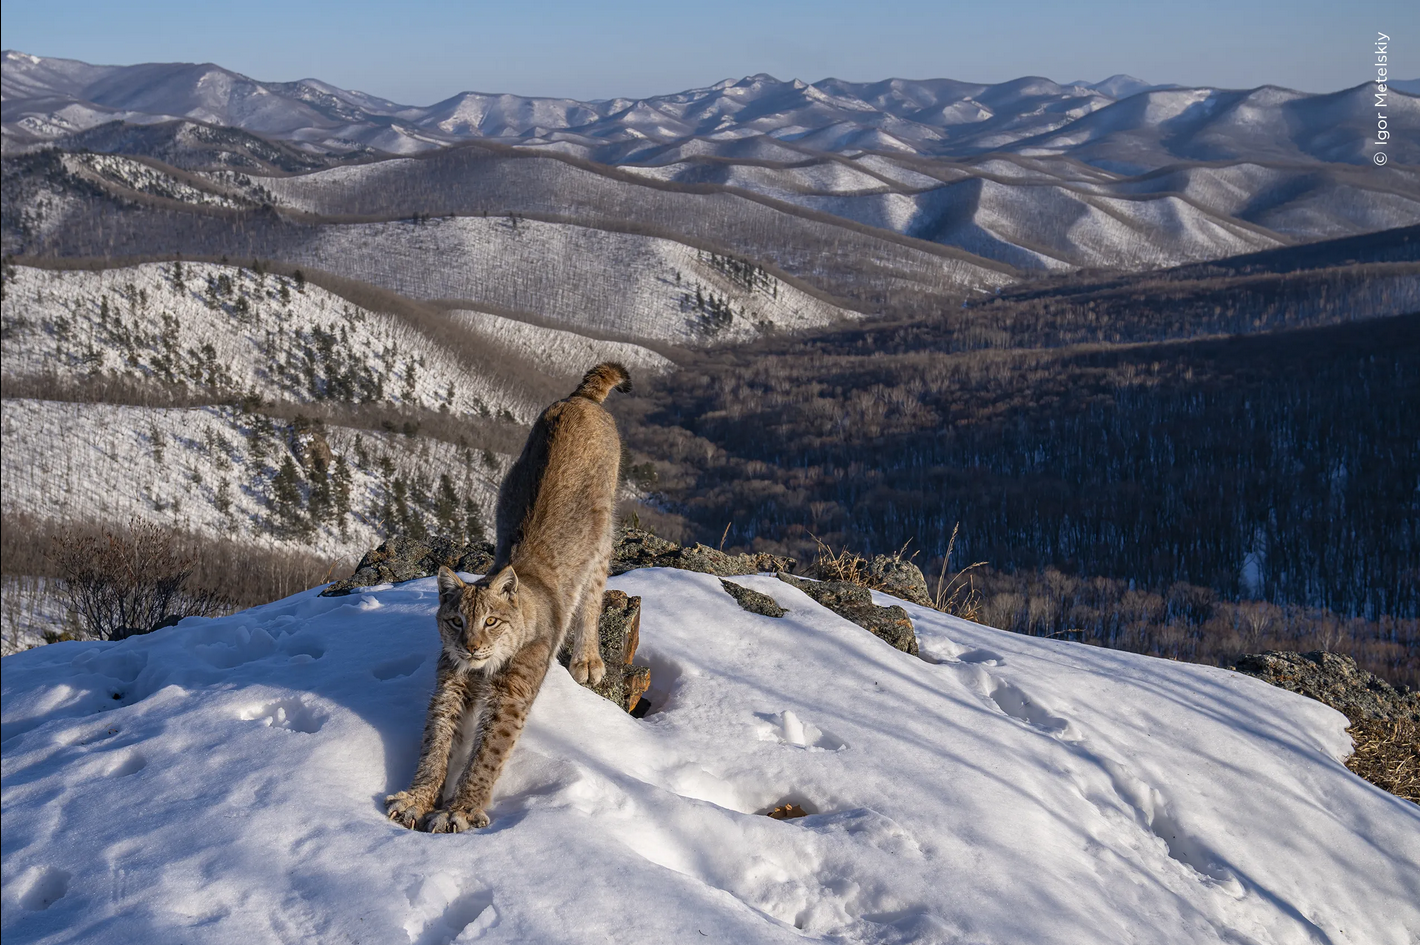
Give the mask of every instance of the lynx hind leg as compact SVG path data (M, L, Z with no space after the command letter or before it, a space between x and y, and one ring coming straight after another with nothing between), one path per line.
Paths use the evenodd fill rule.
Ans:
M591 581L583 593L574 617L574 637L572 657L569 668L573 677L579 684L596 686L600 684L605 676L606 668L600 653L599 624L602 595L605 583L605 576Z

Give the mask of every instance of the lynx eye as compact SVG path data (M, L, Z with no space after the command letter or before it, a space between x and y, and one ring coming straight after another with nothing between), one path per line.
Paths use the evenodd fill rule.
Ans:
M465 625L465 621L463 615L456 615L449 619L451 623L456 629L462 630Z
M485 627L490 627L494 626L497 622L497 618L491 616L485 617L484 623Z

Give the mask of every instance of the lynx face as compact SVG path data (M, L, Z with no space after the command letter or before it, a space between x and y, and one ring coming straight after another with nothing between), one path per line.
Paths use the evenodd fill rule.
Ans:
M517 607L518 578L510 566L474 584L467 584L449 569L440 569L438 580L440 600L437 616L444 652L462 669L492 672L504 664L523 644L525 635L521 615Z

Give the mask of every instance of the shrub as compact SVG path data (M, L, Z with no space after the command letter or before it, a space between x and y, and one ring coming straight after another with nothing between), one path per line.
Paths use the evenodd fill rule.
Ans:
M63 578L69 604L89 636L113 641L171 624L186 615L213 616L228 605L216 592L194 589L188 583L198 561L194 552L181 550L174 532L156 525L133 520L124 534L106 528L98 534L71 529L54 536L49 555Z

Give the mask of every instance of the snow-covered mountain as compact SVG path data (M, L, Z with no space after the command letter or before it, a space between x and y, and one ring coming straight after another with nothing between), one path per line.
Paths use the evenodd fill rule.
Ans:
M651 665L650 713L636 719L553 667L495 792L490 828L452 836L410 832L384 818L382 797L408 785L437 654L432 578L326 599L311 591L214 621L200 618L118 643L60 643L3 658L3 931L7 943L202 942L558 943L572 941L1110 945L1145 942L1275 945L1405 945L1420 937L1420 810L1349 773L1346 718L1322 704L1225 670L996 631L907 603L924 658L902 653L768 574L737 579L789 609L782 619L745 613L710 574L643 569L612 579L611 586L643 599L638 661ZM764 812L794 803L808 816L777 821Z
M73 153L65 165L96 162L84 152L147 158L205 179L237 206L340 217L523 213L583 222L592 203L599 221L699 239L807 279L815 264L779 258L802 243L800 236L745 241L768 211L812 215L813 243L840 241L822 223L848 223L964 251L969 257L925 262L962 288L991 290L1011 271L1159 267L1420 223L1420 126L1420 98L1395 90L1388 167L1371 165L1372 111L1368 85L1319 96L1267 86L1249 91L1153 86L1128 76L1064 86L1035 76L992 85L936 80L783 82L765 74L665 96L587 102L466 92L427 108L401 105L316 82L262 83L208 63L103 67L7 52L3 62L3 128L7 155L51 144ZM136 183L171 171L69 168L97 185L211 205L201 180ZM111 250L16 243L8 226L6 252L91 255ZM864 294L808 278L830 294L859 299L899 293L886 285ZM734 222L711 233L698 221L711 201ZM267 240L231 251L276 256L288 250ZM187 250L141 241L128 252L145 255ZM884 258L854 235L853 259ZM66 228L89 233L95 227L76 220Z
M52 140L113 121L143 124L178 119L230 126L328 153L365 148L388 153L413 153L467 140L494 139L524 147L548 148L606 163L660 164L676 159L689 146L701 154L773 160L824 152L850 155L870 151L962 159L1000 150L1029 155L1068 155L1142 169L1176 161L1257 158L1356 163L1368 162L1369 86L1319 96L1266 86L1251 90L1154 86L1128 76L1064 85L1036 76L989 85L942 79L866 82L781 80L761 74L668 95L594 101L464 92L429 106L403 105L309 79L286 83L262 82L209 63L100 66L9 51L3 54L3 121L7 140ZM1416 163L1420 154L1419 123L1403 120L1420 114L1415 96L1395 91L1392 160Z

